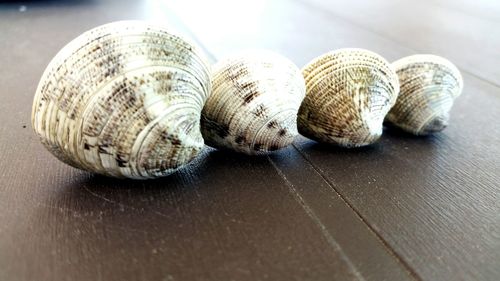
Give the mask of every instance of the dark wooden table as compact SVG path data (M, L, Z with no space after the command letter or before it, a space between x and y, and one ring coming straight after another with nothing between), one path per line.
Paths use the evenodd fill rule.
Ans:
M226 1L141 1L56 0L23 2L0 2L0 280L459 280L500 280L500 5L497 1L435 0L412 1L354 0ZM243 48L268 48L286 55L300 66L321 53L341 47L362 47L379 53L391 61L415 53L432 53L445 56L457 64L465 78L465 90L454 107L450 126L443 133L419 138L388 130L377 144L367 148L350 150L321 145L300 137L292 147L268 156L253 157L207 149L196 163L169 177L153 181L129 181L109 179L73 169L59 162L43 148L30 128L31 103L38 80L47 63L64 44L84 31L98 25L120 19L147 19L166 22L197 40L211 56L212 60Z

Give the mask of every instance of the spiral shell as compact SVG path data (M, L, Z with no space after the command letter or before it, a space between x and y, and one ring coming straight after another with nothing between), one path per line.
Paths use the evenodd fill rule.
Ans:
M396 101L399 88L398 79L390 64L382 57L370 51L359 49L339 49L325 54L316 58L304 67L302 71L305 79L307 92L298 114L298 131L305 136L315 140L347 147L357 147L371 144L381 136L384 118Z
M199 126L200 113L210 90L210 77L209 68L202 55L193 45L162 27L136 21L123 21L103 25L86 32L72 41L59 52L47 67L39 83L34 100L32 114L32 126L46 148L58 158L71 166L109 176L135 178L152 178L168 175L196 156L204 145Z
M449 61L441 57L433 55L414 55L400 59L392 64L398 74L401 87L399 96L396 103L387 116L389 122L406 131L418 135L425 135L443 130L448 124L450 110L456 97L461 94L463 86L463 81L459 70Z
M280 149L290 144L298 133L296 122L297 112L305 93L304 81L299 69L290 61L282 56L269 51L255 50L241 53L220 61L214 65L212 80L213 90L204 107L202 114L201 129L207 145L219 148L225 148L248 154L257 154Z

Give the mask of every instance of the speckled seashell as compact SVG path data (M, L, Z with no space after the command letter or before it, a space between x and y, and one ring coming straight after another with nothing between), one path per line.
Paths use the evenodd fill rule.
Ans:
M307 91L306 96L299 110L298 121L299 132L305 136L320 142L330 143L346 147L358 147L368 145L374 142L381 136L384 118L396 100L399 89L398 79L390 64L382 57L370 51L359 49L341 49L324 54L316 58L304 67L302 71L305 79Z
M201 110L210 91L210 75L208 65L193 45L162 27L136 21L121 21L97 27L79 36L63 48L50 63L43 74L35 95L32 114L32 126L46 148L62 161L74 167L110 176L143 179L168 175L195 157L204 145L199 126Z
M298 133L296 122L297 112L305 93L304 81L299 69L290 61L282 56L269 51L258 50L244 52L220 61L214 65L212 80L213 90L203 109L201 126L203 136L208 146L219 148L225 148L248 154L257 154L277 150L290 144Z
M426 135L443 130L447 126L449 118L449 113L455 99L461 94L463 86L463 81L459 70L449 61L441 57L433 55L414 55L400 59L392 64L398 74L401 87L399 96L396 103L387 116L388 121L398 127L408 132L418 135Z

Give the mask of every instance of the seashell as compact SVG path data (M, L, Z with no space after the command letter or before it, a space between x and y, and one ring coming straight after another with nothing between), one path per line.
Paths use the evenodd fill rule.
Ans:
M370 51L359 49L341 49L324 54L314 59L302 69L305 80L307 92L298 114L298 128L300 133L307 137L320 142L324 142L346 147L358 147L368 145L374 142L381 136L384 118L396 100L399 89L398 79L390 64L382 57Z
M304 81L299 69L292 62L280 55L269 51L258 50L244 52L222 60L215 64L212 69L212 80L213 90L204 107L202 113L201 130L207 145L218 148L224 148L248 154L257 154L277 150L291 144L297 134L296 118L298 109L305 94L305 88Z
M386 119L394 125L408 132L418 135L426 135L443 130L448 125L449 113L454 101L462 92L463 82L460 72L451 62L441 57L433 55L413 55L400 59L392 64L398 74L401 87L399 96L395 105L390 111Z
M202 107L210 91L210 75L208 65L200 52L183 38L173 34L164 28L137 21L121 21L100 26L84 33L65 46L54 58L43 73L35 95L32 113L32 127L46 148L60 160L74 167L110 176L143 179L168 175L195 157L204 145L199 126Z

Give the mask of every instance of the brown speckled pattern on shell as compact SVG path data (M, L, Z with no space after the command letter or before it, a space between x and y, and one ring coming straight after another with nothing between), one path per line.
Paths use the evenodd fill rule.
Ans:
M214 65L212 78L213 92L207 101L203 110L201 123L202 133L207 145L219 148L225 148L248 154L257 154L277 150L290 144L298 133L296 122L297 112L305 93L304 81L299 69L290 60L272 52L261 50L254 50L241 53L223 60Z
M305 136L318 141L348 147L357 147L371 144L377 140L382 133L382 126L384 118L389 110L395 103L399 89L398 79L390 64L382 57L372 52L361 49L341 49L324 54L316 58L304 67L302 71L305 79L307 92L299 111L298 120L299 132Z
M393 63L393 65L399 77L401 87L399 96L396 103L387 116L388 121L398 127L408 132L418 135L425 135L443 130L448 125L449 114L455 98L461 94L463 86L463 81L459 70L449 61L441 57L433 55L413 55L401 59Z
M81 35L64 47L49 64L42 77L35 95L32 114L32 125L44 145L59 159L75 167L114 177L151 178L167 175L195 157L204 145L199 126L200 112L210 91L210 76L208 64L194 46L178 36L161 27L137 21L123 21L100 26Z

